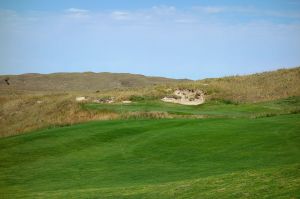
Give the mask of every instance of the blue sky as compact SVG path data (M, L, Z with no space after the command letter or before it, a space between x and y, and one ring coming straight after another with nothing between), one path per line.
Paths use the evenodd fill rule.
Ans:
M272 70L285 67L294 67L300 65L300 0L211 0L164 1L160 0L145 1L137 0L57 0L47 1L33 0L0 0L0 74L71 72L91 71L96 72L126 72L157 76L198 79L230 75L243 74Z

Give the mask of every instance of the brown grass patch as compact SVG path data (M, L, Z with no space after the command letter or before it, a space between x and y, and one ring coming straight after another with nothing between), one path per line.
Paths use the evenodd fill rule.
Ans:
M0 124L1 128L0 132L0 136L5 136L14 135L46 127L53 126L67 125L92 120L105 120L114 119L119 116L115 113L106 112L104 113L100 112L83 110L81 104L74 102L74 96L67 94L55 94L51 95L24 95L1 97L0 120Z

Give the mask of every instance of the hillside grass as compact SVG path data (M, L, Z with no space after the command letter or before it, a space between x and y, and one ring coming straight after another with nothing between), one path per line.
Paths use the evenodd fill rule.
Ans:
M210 101L204 104L196 106L189 106L163 102L159 100L146 100L138 101L128 104L109 104L89 103L83 104L83 108L89 110L96 110L104 112L112 112L116 113L127 114L131 112L165 112L169 114L176 115L199 115L205 117L255 117L272 116L280 114L286 114L296 112L294 113L300 112L300 97L291 97L284 99L271 101L267 102L251 103L247 103L239 104L229 101Z
M33 133L0 139L0 189L1 197L8 198L259 198L298 198L300 194L299 188L300 176L300 114L291 114L251 119L247 118L168 119L156 120L131 120L97 121L65 127L41 130Z
M278 99L287 98L291 96L300 96L300 66L295 68L287 69L282 69L274 71L254 74L250 75L236 76L231 76L220 78L212 78L201 80L194 82L179 84L179 87L188 88L197 88L205 91L209 98L218 99L224 99L236 102L243 103L248 102L248 103L277 100Z
M204 91L206 100L221 100L230 101L236 103L254 103L277 100L294 96L300 96L300 67L285 69L248 75L240 75L217 78L211 78L195 81L185 81L169 84L158 84L152 87L138 88L126 88L115 90L106 91L102 93L104 95L113 96L120 100L124 100L141 98L148 99L160 99L165 96L170 95L177 89L199 89Z
M83 73L68 73L36 74L8 75L0 75L0 90L4 90L8 91L12 90L31 91L39 91L46 92L44 91L65 92L72 92L76 91L83 92L90 91L88 92L105 91L114 89L131 88L142 88L149 87L161 84L171 84L175 83L186 82L190 80L180 80L168 78L160 77L154 77L141 75L137 74L121 73L112 73L104 72L100 73L88 72ZM8 77L10 85L8 85L5 81Z
M103 120L114 119L118 117L117 114L110 112L102 112L86 111L82 109L81 105L74 100L75 96L69 94L65 94L27 94L3 96L0 97L1 104L0 109L0 137L15 135L32 131L37 129L68 125L94 120Z
M299 105L295 104L276 104L276 100L289 99L300 99L292 96L300 96L300 67L287 69L250 75L208 79L191 82L164 79L141 76L141 75L99 73L56 74L46 75L30 74L11 77L9 87L3 80L3 76L0 84L0 137L15 135L24 133L43 128L68 125L94 120L128 119L149 118L199 117L262 117L295 112L299 112ZM172 94L177 88L201 89L205 94L206 104L194 107L174 105L160 102L161 98ZM92 105L89 101L89 105L84 106L74 101L77 96L84 96L94 99L114 97L116 104L112 105ZM128 105L119 105L124 100L131 100L135 103Z

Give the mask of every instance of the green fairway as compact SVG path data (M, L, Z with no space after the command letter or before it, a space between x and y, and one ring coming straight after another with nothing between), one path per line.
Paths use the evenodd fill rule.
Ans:
M166 103L161 101L140 101L134 102L130 104L84 104L83 107L90 110L94 110L116 112L120 113L133 112L148 112L152 111L165 112L172 114L181 115L202 115L210 117L214 117L218 116L225 117L246 117L275 114L283 114L288 113L292 111L300 111L300 97L291 97L286 99L267 102L243 104L235 104L229 101L211 101L202 105L194 106L189 106L170 103Z
M24 135L0 139L0 198L171 198L296 198L300 196L300 114L295 114L253 119L245 118L230 118L141 120L127 120L91 122L67 127L47 129Z

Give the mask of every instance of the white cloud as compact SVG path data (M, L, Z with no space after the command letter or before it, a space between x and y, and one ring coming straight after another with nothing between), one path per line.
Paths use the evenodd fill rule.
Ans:
M115 20L130 20L131 18L130 14L129 12L121 11L114 11L111 13L111 17Z
M288 12L272 11L268 10L270 11L266 11L262 12L263 15L275 17L293 18L300 18L300 13L298 12L290 12L292 11Z
M85 18L89 17L90 10L89 12L89 10L74 8L68 8L70 9L66 9L65 12L68 14L66 15L70 17L81 18Z
M17 15L16 11L10 10L8 10L0 9L0 15L1 19L3 17L16 17Z
M163 6L156 6L152 7L152 11L156 14L163 15L168 15L173 14L177 11L175 7L173 6L167 6L161 5Z
M191 8L199 13L210 14L231 13L239 14L244 15L242 14L253 16L259 16L263 17L267 16L272 17L294 18L300 18L300 14L299 12L291 11L268 10L264 10L249 6L195 6Z
M196 9L195 10L209 14L215 14L219 13L224 12L226 11L226 7L212 6L197 6L192 8Z
M253 7L245 6L193 6L192 9L201 13L207 14L211 14L228 13L254 13L258 11L258 10Z
M181 18L174 20L176 23L183 24L191 24L196 22L196 20L187 18Z
M70 8L66 10L67 12L74 13L87 13L90 11L83 9L74 8Z
M295 5L300 5L300 1L298 0L291 0L287 2L288 4Z

